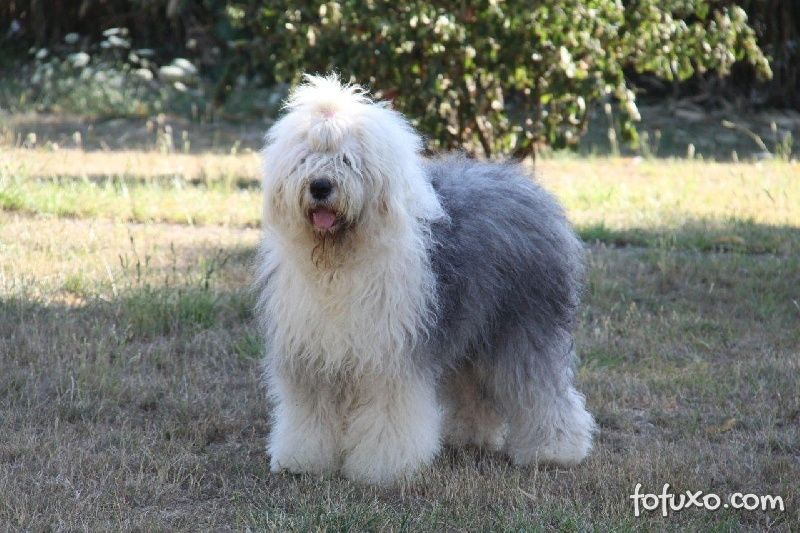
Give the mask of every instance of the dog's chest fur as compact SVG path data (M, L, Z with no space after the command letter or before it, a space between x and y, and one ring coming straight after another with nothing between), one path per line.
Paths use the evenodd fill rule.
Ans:
M344 261L332 266L313 261L308 252L283 246L270 255L281 260L275 267L263 301L272 320L274 356L293 366L301 364L315 371L330 374L343 371L380 372L399 370L408 360L409 353L418 341L433 311L434 282L426 251L414 243L399 239L387 244L356 250Z

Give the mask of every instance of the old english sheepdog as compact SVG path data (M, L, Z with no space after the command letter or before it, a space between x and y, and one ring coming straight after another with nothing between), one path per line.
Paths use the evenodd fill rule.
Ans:
M478 162L459 155L426 160L421 154L421 138L401 114L372 99L359 87L340 83L336 77L310 77L289 96L285 115L271 127L263 154L264 230L258 261L260 298L259 313L266 342L265 375L274 414L268 444L272 470L315 473L340 472L352 480L381 485L405 478L433 460L443 443L474 445L505 453L515 463L525 465L540 462L574 466L590 451L594 423L573 383L573 331L582 278L582 248L554 197L535 184L518 165Z

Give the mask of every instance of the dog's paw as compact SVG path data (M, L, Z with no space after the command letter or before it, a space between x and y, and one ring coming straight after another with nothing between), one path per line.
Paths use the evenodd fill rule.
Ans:
M335 449L332 444L320 440L314 441L307 438L305 441L293 440L289 442L271 441L268 451L270 458L270 470L274 473L285 471L296 474L320 474L331 473L337 469L337 465Z
M294 474L323 474L330 473L336 470L335 462L329 457L325 457L314 454L303 455L296 453L290 454L272 454L270 458L270 469L272 473L277 473L285 471Z
M342 467L342 474L350 480L362 483L377 485L390 485L396 482L408 479L418 472L420 468L431 463L440 449L439 434L437 430L427 433L418 431L413 435L386 425L374 431L358 432L359 438L346 452Z
M424 462L411 457L399 457L396 452L390 458L385 454L376 455L371 453L366 453L362 450L356 450L346 456L342 468L342 474L348 479L355 482L373 485L387 486L411 477Z

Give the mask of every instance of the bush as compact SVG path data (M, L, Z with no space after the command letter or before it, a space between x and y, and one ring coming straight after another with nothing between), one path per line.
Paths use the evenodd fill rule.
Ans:
M726 75L736 60L753 64L761 76L770 77L770 66L758 47L744 11L737 6L714 9L707 0L548 0L534 2L490 0L486 2L374 1L313 2L292 0L263 3L251 27L262 34L249 44L250 53L264 57L263 65L276 79L294 83L303 72L337 70L345 77L364 82L410 117L428 137L432 148L463 148L490 157L509 154L518 157L533 155L538 144L561 146L575 144L585 129L590 106L614 99L619 105L621 131L635 141L635 122L639 120L635 92L626 81L626 69L679 80L710 69ZM240 13L252 12L253 1L243 3Z
M32 59L20 73L22 79L10 99L6 94L0 94L0 107L7 107L13 110L33 105L35 110L75 113L93 117L131 116L146 117L162 112L197 108L203 96L201 88L197 87L197 68L185 58L175 58L171 64L158 65L153 57L156 52L149 48L133 48L127 28L108 28L99 43L94 43L87 37L75 33L67 34L62 42L48 48L31 48L28 52Z
M203 0L199 3L167 0L65 0L48 7L40 0L24 0L0 4L0 56L19 54L31 44L54 51L63 45L67 32L76 32L93 42L104 38L100 33L111 25L131 28L130 41L156 50L151 62L163 64L176 55L187 57L199 68L207 90L190 98L167 83L143 83L129 75L141 66L108 60L113 79L131 80L133 87L120 98L117 90L99 94L108 83L85 78L74 87L57 81L68 66L52 64L54 53L37 64L48 84L33 83L38 102L65 102L66 108L94 105L98 112L151 113L164 105L190 107L188 100L207 102L211 117L236 94L235 88L297 81L302 72L336 70L375 89L414 119L435 148L463 148L489 156L511 154L522 157L533 153L537 145L565 146L575 143L586 128L587 114L596 103L617 102L616 127L630 140L636 140L636 93L629 76L638 71L677 81L708 70L726 75L734 62L753 66L762 77L770 75L770 67L758 47L741 5L754 14L766 46L774 55L778 86L770 102L787 104L797 98L796 31L800 9L780 0L498 0L475 2L386 0L319 2L300 0ZM95 70L103 56L93 53L89 69Z

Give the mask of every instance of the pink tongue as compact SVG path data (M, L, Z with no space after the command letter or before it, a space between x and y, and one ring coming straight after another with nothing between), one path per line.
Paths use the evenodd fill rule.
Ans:
M332 210L321 208L312 212L312 221L315 228L322 230L328 230L332 228L336 221L336 215Z

